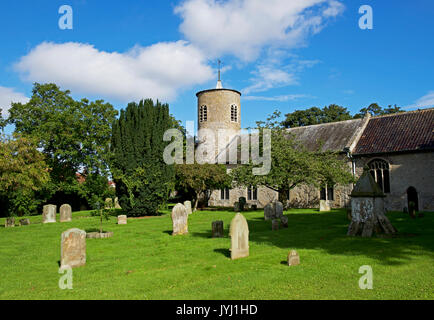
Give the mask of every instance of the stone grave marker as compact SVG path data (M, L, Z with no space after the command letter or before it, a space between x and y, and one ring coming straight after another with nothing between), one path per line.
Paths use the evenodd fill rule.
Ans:
M68 266L72 268L81 266L86 264L86 232L82 230L76 228L72 228L62 233L61 238L61 268Z
M68 204L63 204L60 208L60 222L70 222L72 219L72 209L70 205Z
M23 219L21 219L19 220L20 226L29 225L30 225L30 220L27 218Z
M264 208L264 218L266 221L269 220L273 219L275 212L274 203L268 203Z
M288 217L286 216L282 216L280 220L283 228L288 228Z
M288 265L288 266L292 266L299 265L300 263L300 258L296 250L291 250L288 255L287 261Z
M213 221L212 224L212 237L215 238L220 238L224 236L223 221Z
M15 218L13 217L8 217L7 219L6 217L5 224L5 228L14 227L15 227Z
M172 235L180 235L188 233L188 214L186 209L184 205L180 203L178 203L173 207L171 216L172 220L173 227L173 231Z
M230 225L231 247L230 252L231 250L231 258L232 260L249 256L249 230L247 222L245 218L241 213L237 213L232 220Z
M125 215L120 215L116 218L118 218L118 225L126 225L127 223L127 216Z
M187 214L192 214L192 210L191 201L185 201L184 203L185 209L186 207Z
M56 221L56 215L57 207L58 206L49 204L43 206L42 223L55 223Z

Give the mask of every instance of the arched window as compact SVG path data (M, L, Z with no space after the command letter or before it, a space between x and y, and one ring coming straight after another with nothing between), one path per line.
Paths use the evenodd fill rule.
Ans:
M238 117L237 106L235 105L231 105L231 121L234 122L238 122Z
M390 193L390 182L389 165L386 161L379 159L375 159L371 161L370 161L368 165L371 174L384 193Z
M206 122L207 120L207 107L208 106L204 105L200 107L199 112L199 121L202 122Z

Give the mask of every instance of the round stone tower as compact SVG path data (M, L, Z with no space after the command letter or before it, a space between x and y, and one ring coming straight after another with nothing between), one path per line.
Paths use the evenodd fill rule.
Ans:
M241 128L241 106L240 104L241 92L231 89L226 89L222 87L220 78L215 89L204 90L197 93L198 103L197 107L198 117L198 140L202 142L206 141L209 134L211 134L215 137L216 147L216 156L221 150L225 146L237 135L238 135Z

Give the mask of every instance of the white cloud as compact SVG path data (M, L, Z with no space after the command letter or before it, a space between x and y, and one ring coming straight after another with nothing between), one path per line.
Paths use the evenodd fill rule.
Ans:
M16 92L15 89L6 87L0 86L0 109L2 109L2 113L3 117L8 117L8 110L10 109L12 101L13 102L17 102L26 103L30 100L25 95L19 92Z
M212 0L187 0L175 8L175 13L179 15L183 20L180 26L180 30L186 38L210 55L216 57L226 54L232 54L245 61L254 61L260 54L264 47L272 47L289 49L303 44L307 36L318 32L322 29L329 19L338 15L343 11L344 7L339 1L333 0L230 0L226 1Z
M43 42L16 63L15 68L20 74L23 80L34 82L52 82L80 94L88 94L117 99L127 102L144 98L151 98L166 101L172 101L181 89L206 82L213 77L213 69L207 65L207 60L200 50L184 41L158 43L147 47L136 46L124 53L100 51L89 44L71 42L60 44L49 42Z
M421 108L434 107L434 91L429 91L427 94L418 99L415 103L404 108L405 109L414 109Z
M264 96L246 96L245 95L244 100L265 101L273 101L280 102L293 101L304 98L308 98L312 97L310 95L300 94L289 94L289 95L269 96L270 97Z

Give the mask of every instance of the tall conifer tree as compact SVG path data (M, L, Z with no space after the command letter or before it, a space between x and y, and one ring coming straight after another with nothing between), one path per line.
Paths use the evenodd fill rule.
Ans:
M129 104L126 109L121 111L119 119L114 121L111 147L113 155L111 169L116 186L116 192L121 206L131 216L154 215L158 213L158 208L166 202L175 176L174 166L166 164L163 159L163 152L169 142L163 141L164 132L168 129L173 127L173 120L169 114L169 105L142 99L138 104L134 102Z

